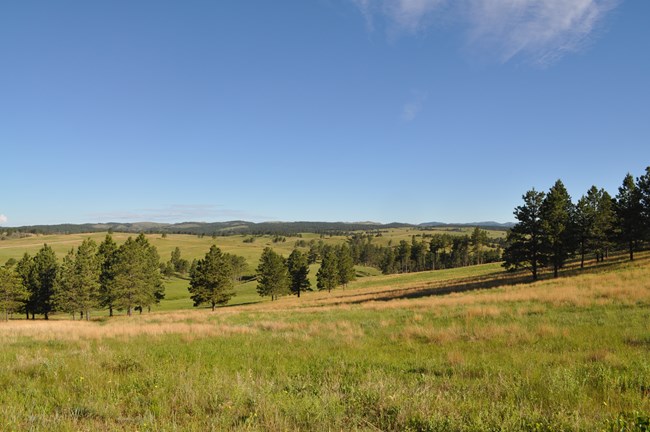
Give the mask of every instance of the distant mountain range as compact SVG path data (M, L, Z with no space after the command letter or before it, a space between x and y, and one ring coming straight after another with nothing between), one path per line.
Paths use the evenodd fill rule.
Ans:
M512 222L501 223L493 221L482 221L484 222L460 223L454 223L432 222L428 222L419 224L418 226L425 227L473 227L478 226L482 228L504 228L508 229L516 224Z
M306 232L319 233L344 233L354 231L371 231L384 229L409 227L414 228L459 227L470 227L477 226L487 229L507 229L515 224L509 223L487 222L452 224L454 223L430 222L417 225L397 222L384 224L366 221L362 222L311 222L307 221L287 222L266 222L256 223L245 221L229 221L227 222L201 222L163 223L149 222L119 223L115 222L91 224L75 224L37 225L8 228L7 230L25 232L46 234L63 233L82 233L107 231L137 233L162 233L218 235L253 234L289 235Z

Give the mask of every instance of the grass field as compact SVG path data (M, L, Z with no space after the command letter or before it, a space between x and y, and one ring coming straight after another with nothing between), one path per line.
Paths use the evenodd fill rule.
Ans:
M272 236L257 236L252 244L243 241L252 236L246 235L238 235L213 238L209 236L200 237L193 235L185 235L169 234L164 238L158 234L148 234L147 238L158 250L161 260L165 261L169 260L171 252L175 247L179 247L183 258L190 260L203 257L213 243L226 252L243 256L255 267L265 246L271 247L283 255L288 256L299 239L308 242L312 240L321 240L318 234L304 233L299 237L286 237L286 241L274 243ZM8 258L20 259L25 252L33 255L46 243L51 246L61 259L71 248L79 246L84 239L91 238L100 243L107 233L92 233L87 234L37 235L19 239L9 239L0 241L0 263L4 263ZM412 228L386 229L380 237L375 237L373 242L379 245L387 245L390 240L394 245L402 240L411 241L411 236L438 233L445 233L453 235L471 235L472 228L439 228L427 230L420 230ZM345 241L346 236L326 236L321 239L327 244L338 244ZM129 236L135 237L137 235L122 233L112 233L114 240L119 244L123 243ZM505 236L505 231L488 230L489 237L499 238Z
M558 278L529 283L527 275L505 274L493 265L401 276L380 276L361 279L343 290L218 309L215 313L203 309L150 313L132 317L98 318L92 322L17 320L0 324L0 422L5 430L284 430L551 431L564 430L597 431L648 430L650 416L650 254L642 253L632 264L621 258L581 271L571 266Z
M245 257L248 264L248 274L253 276L264 247L270 247L287 257L291 252L298 240L311 241L323 241L327 244L340 244L347 238L343 236L324 237L311 233L304 233L299 237L287 237L285 242L273 242L273 236L256 236L253 243L244 242L251 235L241 235L213 238L209 236L182 235L170 234L164 237L158 234L147 235L148 240L157 248L162 262L169 260L172 250L178 246L181 251L182 257L190 261L203 258L211 245L216 244L225 252ZM44 244L50 245L61 260L71 248L78 247L84 239L91 238L99 244L105 239L106 233L86 234L36 235L19 239L0 240L0 265L11 258L19 260L26 251L33 257ZM190 283L187 279L173 277L165 280L165 298L160 304L153 307L154 311L167 311L194 308L187 289ZM401 240L410 241L412 236L434 233L448 233L454 235L471 234L471 228L448 228L442 227L424 231L411 228L405 228L384 230L381 237L375 238L374 243L385 245L391 240L395 245ZM256 292L256 282L253 281L237 285L235 289L236 295L228 304L237 305L263 301ZM380 275L380 271L370 267L356 266L357 277ZM112 233L113 238L119 245L134 234ZM312 265L309 275L312 287L316 287L316 273L319 265ZM418 276L413 275L397 283L406 283L417 282L417 278L429 279L430 275ZM505 235L503 231L489 231L489 236L498 237ZM97 311L95 315L106 315L107 311ZM378 282L367 281L369 287Z

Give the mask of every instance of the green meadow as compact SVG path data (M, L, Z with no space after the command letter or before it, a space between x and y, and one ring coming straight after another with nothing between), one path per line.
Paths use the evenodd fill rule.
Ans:
M376 275L369 269L357 268L360 277L345 289L260 301L253 282L241 285L231 305L215 310L192 308L183 278L167 281L166 298L154 312L134 316L96 317L89 322L68 320L64 315L49 321L16 319L0 325L0 422L3 430L70 431L100 430L159 431L249 430L254 431L317 430L410 431L647 431L650 427L650 252L629 263L622 254L599 264L592 262L582 271L572 262L555 280L546 273L534 284L525 273L506 273L496 264L402 275ZM178 244L185 258L200 257L214 239L171 235L166 238L149 237L164 258ZM217 238L215 243L230 253L239 253L254 261L260 247L272 238L245 245L240 237ZM46 240L60 253L73 245L71 236L50 237ZM293 239L274 245L288 254ZM0 260L22 253L6 247Z

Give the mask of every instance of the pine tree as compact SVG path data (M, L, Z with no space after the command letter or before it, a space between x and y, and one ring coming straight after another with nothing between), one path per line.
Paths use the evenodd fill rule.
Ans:
M474 264L482 264L482 248L488 241L487 231L481 230L477 225L474 229L470 238L474 260Z
M532 272L533 280L537 280L539 269L545 266L549 256L545 253L544 234L542 227L541 208L546 195L533 189L523 195L524 205L516 207L514 214L518 223L509 230L507 237L507 246L504 252L504 267L508 270L515 270L521 268L527 269Z
M226 304L235 294L233 290L233 272L230 259L215 245L213 245L203 259L197 261L190 271L190 285L189 290L195 307L205 303L210 304L213 312L217 305Z
M24 253L23 257L18 262L16 265L16 272L20 278L22 286L27 294L23 306L19 309L26 314L26 319L28 319L31 312L33 320L36 309L36 304L37 300L36 296L37 288L36 276L34 270L34 262L32 257L28 253Z
M114 304L118 309L127 309L127 315L131 315L134 308L138 308L142 312L143 307L148 307L164 298L164 287L161 279L159 261L159 257L154 246L150 245L145 236L141 233L134 241L130 236L125 243L118 248L117 252L116 261L113 267L114 274L113 285L115 300Z
M631 174L628 173L624 179L623 184L619 187L614 207L616 217L615 228L618 240L621 244L625 244L628 248L630 260L634 260L634 253L637 249L644 232L642 220L643 210L641 202L641 193L637 187Z
M399 266L399 271L402 273L408 273L410 270L411 247L409 243L405 240L401 240L399 244L396 249L396 261Z
M338 284L342 285L347 288L347 284L355 278L355 272L353 259L347 246L344 244L336 248L337 262L338 280Z
M260 296L271 296L272 301L276 299L281 295L287 294L290 290L290 279L288 270L283 257L272 250L268 246L263 252L257 270L257 279L258 283L257 290Z
M248 271L248 265L245 257L237 255L231 254L225 254L227 258L230 262L233 272L233 280L240 282L245 272Z
M575 248L574 240L573 213L573 205L570 197L566 189L561 180L557 180L555 184L551 187L542 204L541 211L542 226L546 239L550 261L553 265L554 277L558 277L558 271L570 256Z
M326 290L329 292L337 286L339 281L339 275L338 270L337 257L332 247L330 246L326 246L323 251L321 265L317 273L317 288L320 290Z
M288 258L287 265L291 281L290 286L290 291L299 298L302 291L311 291L311 284L308 278L309 271L308 256L297 249L294 249Z
M184 273L188 271L190 263L186 260L181 257L181 252L179 247L176 247L171 253L171 257L168 263L171 268L171 272Z
M640 200L643 231L643 238L648 241L650 241L650 166L648 166L644 175L643 175L637 179L637 187L639 191L639 196Z
M586 195L591 207L594 211L594 215L591 234L589 241L589 249L595 253L597 261L603 261L607 255L610 246L615 216L613 208L613 201L610 195L603 189L598 190L593 186Z
M92 239L85 239L77 250L75 260L77 275L81 288L81 298L80 305L85 312L86 320L89 320L90 309L98 309L100 302L100 284L99 279L101 271L101 264L97 256L97 245Z
M146 282L142 298L138 306L141 313L144 306L150 308L152 304L158 304L164 297L164 285L162 281L160 270L160 258L158 253L156 247L150 244L145 235L141 233L136 239L135 242L139 247L144 260L144 264L143 269L145 273Z
M110 234L107 234L103 242L99 246L97 254L101 268L99 280L100 284L99 294L100 296L100 306L109 308L109 316L113 317L113 311L116 299L116 295L114 287L115 271L115 267L118 257L118 247Z
M45 319L49 320L49 314L53 309L53 304L52 299L58 271L58 264L56 256L52 248L45 244L34 257L33 262L33 268L35 279L35 283L34 287L36 291L31 293L35 300L34 309L31 313L43 314Z
M581 258L581 268L584 268L585 255L589 249L592 242L596 212L597 208L593 205L593 201L587 196L583 196L578 201L575 208L575 228L576 240L578 244L579 251ZM593 185L591 191L596 188Z
M4 312L5 320L9 321L9 315L19 310L23 305L29 294L23 285L20 277L12 268L4 267L0 267L0 307Z

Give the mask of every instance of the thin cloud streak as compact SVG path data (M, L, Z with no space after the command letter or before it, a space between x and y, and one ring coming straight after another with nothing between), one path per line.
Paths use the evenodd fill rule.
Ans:
M426 94L422 93L414 92L412 98L407 102L406 102L402 108L402 112L401 116L402 120L406 122L410 122L414 120L422 110L427 98Z
M389 32L417 33L442 20L455 22L463 29L470 48L482 52L486 49L501 62L507 62L516 57L521 57L541 66L552 64L566 54L580 51L589 42L607 14L619 5L621 0L418 0L351 0L362 13L371 31L376 27L374 23L383 17Z

